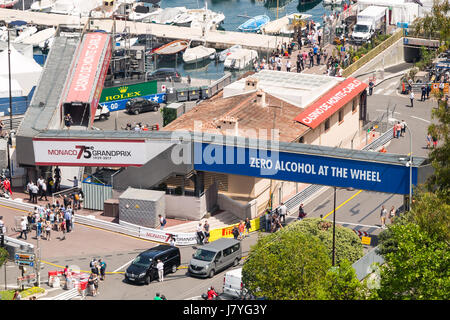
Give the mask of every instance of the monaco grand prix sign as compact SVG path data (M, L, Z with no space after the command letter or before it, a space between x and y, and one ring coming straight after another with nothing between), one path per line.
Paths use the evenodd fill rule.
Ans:
M47 166L51 165L70 166L122 166L141 166L145 164L147 160L146 144L145 140L112 140L78 139L74 140L68 139L56 139L34 138L33 143L35 154L36 165L40 165Z

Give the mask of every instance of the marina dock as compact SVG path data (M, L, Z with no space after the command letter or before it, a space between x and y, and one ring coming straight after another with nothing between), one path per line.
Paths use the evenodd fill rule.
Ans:
M88 22L89 24L88 29L93 30L103 30L107 32L113 32L114 28L117 33L127 32L134 35L147 34L151 34L158 38L170 40L186 39L187 40L204 40L207 46L220 50L228 48L234 45L240 45L245 48L256 50L260 52L271 52L284 42L288 43L290 38L269 35L230 31L206 31L203 36L201 29L160 24L108 19L96 19L89 22L89 18L55 14L26 11L6 9L0 9L0 20L7 21L22 20L31 24L56 27L60 25L69 26L76 29L83 29Z

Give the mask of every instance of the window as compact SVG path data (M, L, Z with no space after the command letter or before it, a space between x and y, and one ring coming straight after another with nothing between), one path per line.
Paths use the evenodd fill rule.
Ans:
M224 250L223 251L223 256L225 257L232 253L232 247L230 247Z
M339 111L338 116L338 120L339 124L343 122L344 120L344 110L342 109L340 110Z
M232 248L232 252L236 252L237 251L240 249L240 244L235 244Z
M326 120L324 124L325 128L325 131L329 130L330 126L330 118L329 118L327 119Z
M352 113L355 113L357 110L357 99L355 99L357 98L353 99L352 104Z

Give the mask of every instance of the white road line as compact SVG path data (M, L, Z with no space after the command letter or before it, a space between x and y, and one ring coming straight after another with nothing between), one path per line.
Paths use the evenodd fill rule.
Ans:
M383 90L383 88L380 88L376 90L375 89L374 94L380 94Z
M383 110L381 109L377 109L374 111L385 112L387 111L387 109ZM393 112L396 114L401 114L398 112ZM392 112L390 109L389 113L391 114Z
M129 264L134 260L135 259L131 260L122 266L112 272L117 272L128 265Z
M342 222L336 221L336 223L348 225L358 226L372 228L376 228L381 229L381 227L379 226L373 225L369 225L359 224L347 222Z
M391 89L386 92L385 91L385 95L390 95L394 93L395 92L395 88L393 89Z
M427 123L432 123L429 121L418 117L412 116L410 116L410 117L423 121Z

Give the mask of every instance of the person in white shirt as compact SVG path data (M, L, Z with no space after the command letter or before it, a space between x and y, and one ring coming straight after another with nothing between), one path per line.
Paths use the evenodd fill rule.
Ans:
M411 107L413 107L414 95L414 93L411 89L410 95Z
M279 208L278 213L279 211L280 219L280 223L281 221L282 219L284 224L285 222L285 218L287 213L287 209L286 205L282 202L280 207Z
M156 267L158 271L159 282L163 282L164 278L163 280L164 272L164 263L160 260L158 260L158 262L156 266Z
M24 239L27 240L27 221L25 217L23 217L21 223L21 232L19 236L19 238L23 238L21 237L24 236Z

